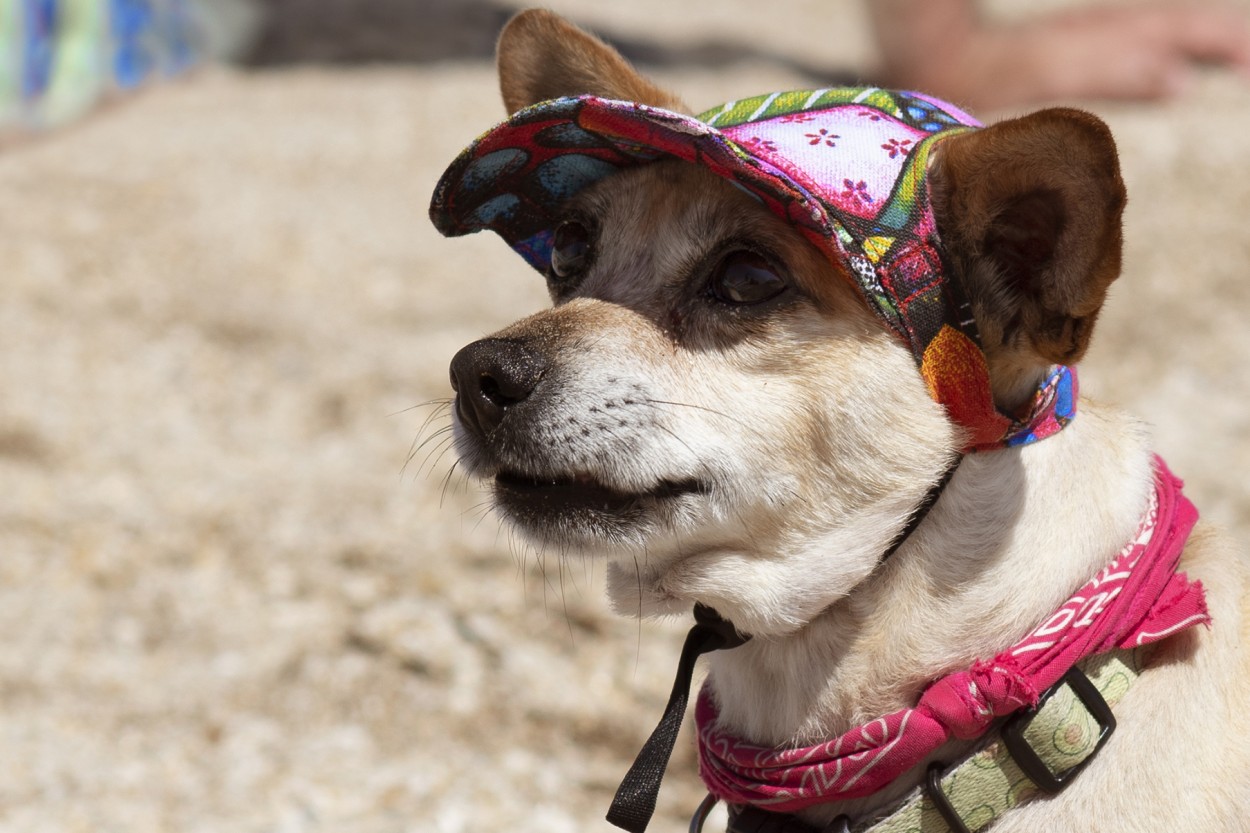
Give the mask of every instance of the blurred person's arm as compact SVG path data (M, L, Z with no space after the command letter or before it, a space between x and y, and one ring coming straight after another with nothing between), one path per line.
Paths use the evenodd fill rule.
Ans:
M926 91L978 109L1034 102L1087 98L1156 99L1184 90L1195 64L1227 65L1250 75L1250 27L1244 14L1219 3L1187 3L1083 9L1042 16L1020 25L997 25L982 19L973 0L869 0L868 4L882 59L884 79L889 86Z

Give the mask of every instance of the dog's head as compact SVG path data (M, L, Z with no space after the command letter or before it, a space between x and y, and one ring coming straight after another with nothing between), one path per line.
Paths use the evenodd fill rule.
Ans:
M611 594L618 609L646 614L686 611L694 601L709 604L751 634L783 633L801 625L867 576L931 485L958 452L987 443L987 420L1008 427L1056 364L1071 364L1083 354L1108 286L1118 273L1123 192L1111 135L1098 119L1075 110L1050 110L978 130L966 130L937 105L946 122L900 136L908 184L874 196L859 177L846 176L843 200L897 198L902 187L913 188L921 230L892 231L876 205L849 219L822 213L809 180L775 156L748 157L705 123L680 116L682 104L638 75L615 51L551 13L531 10L514 18L498 44L501 85L509 113L562 96L584 96L525 110L462 157L440 184L432 214L451 233L494 227L546 276L554 306L462 349L452 361L457 447L470 472L492 480L497 507L539 544L609 556ZM498 184L523 168L544 193L506 191ZM901 265L903 243L921 248L921 271ZM524 134L528 150L489 142ZM812 146L842 136L812 127ZM953 360L954 374L931 368ZM945 318L924 318L937 304ZM803 128L801 106L790 121Z

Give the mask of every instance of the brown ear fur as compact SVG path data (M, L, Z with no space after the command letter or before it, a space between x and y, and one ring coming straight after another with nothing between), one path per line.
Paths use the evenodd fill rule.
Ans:
M544 9L529 9L514 16L501 32L497 47L497 63L503 100L509 114L533 103L563 96L592 94L607 98L635 101L672 110L686 111L680 99L656 86L639 74L616 50L552 12Z
M1056 107L943 141L931 172L932 195L940 233L972 301L991 362L1019 370L1031 365L1075 362L1084 354L1109 285L1119 275L1121 259L1121 215L1126 199L1113 137L1102 120L1079 110Z

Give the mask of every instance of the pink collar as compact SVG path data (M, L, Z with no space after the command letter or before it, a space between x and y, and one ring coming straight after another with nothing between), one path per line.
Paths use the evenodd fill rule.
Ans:
M701 691L696 709L701 777L712 794L732 804L752 805L776 812L794 812L817 804L872 795L921 762L950 738L971 739L986 733L995 719L1037 702L1040 693L1058 681L1078 661L1097 654L1156 642L1196 624L1209 622L1203 587L1176 571L1184 545L1198 514L1181 492L1181 481L1156 457L1156 489L1137 534L1111 562L1033 632L998 656L937 680L925 690L916 706L887 715L821 744L804 748L770 748L755 746L718 727L715 693L709 682Z

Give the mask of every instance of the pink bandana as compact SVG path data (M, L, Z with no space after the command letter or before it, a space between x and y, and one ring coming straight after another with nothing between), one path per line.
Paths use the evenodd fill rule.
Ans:
M970 739L985 733L994 720L1031 704L1081 659L1118 648L1130 648L1155 642L1196 624L1209 622L1203 588L1176 571L1185 541L1198 516L1195 507L1180 493L1181 481L1173 476L1161 459L1156 458L1156 490L1137 534L1112 561L1031 634L996 657L940 679L925 690L915 707L895 712L814 747L777 749L750 745L719 728L713 692L705 684L696 706L701 776L712 794L732 804L750 804L778 812L793 812L819 803L869 796L917 764L951 738Z

